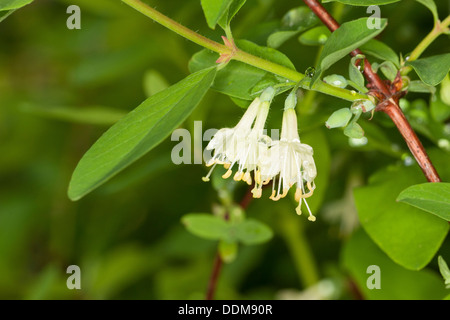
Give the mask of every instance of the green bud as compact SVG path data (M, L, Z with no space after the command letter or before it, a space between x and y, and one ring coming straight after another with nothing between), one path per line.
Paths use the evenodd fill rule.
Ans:
M363 137L358 139L354 138L349 138L349 145L352 147L360 147L365 146L368 142L367 136L366 138L365 136Z
M348 123L352 117L352 113L349 108L343 108L334 112L328 119L325 124L328 129L330 129L338 127L345 127Z
M271 102L274 96L275 96L276 90L272 87L267 87L262 93L260 97L261 102L267 102L265 101Z
M296 92L292 91L288 96L285 101L285 110L290 109L295 109L295 108L297 104L297 97Z
M350 124L344 129L344 134L350 138L356 139L360 139L364 137L364 131L360 125L358 123L354 122Z
M410 105L409 101L405 99L400 99L399 101L399 105L402 110L405 111L409 109Z
M351 108L353 113L355 114L360 112L360 110L363 112L369 112L375 109L376 105L370 100L358 100L354 101Z
M348 85L347 81L344 77L339 75L334 74L332 75L331 75L324 77L323 81L327 83L336 87L343 88L344 88Z
M328 36L325 34L321 34L318 38L318 42L321 44L323 44L328 40Z
M383 74L391 81L392 81L396 78L398 71L396 67L392 62L388 61L384 61L379 67Z
M447 75L441 83L440 94L441 101L448 105L450 105L450 77L447 73Z
M221 240L219 243L218 251L221 258L225 263L229 263L233 262L236 258L237 257L238 247L237 242L233 241L229 241Z

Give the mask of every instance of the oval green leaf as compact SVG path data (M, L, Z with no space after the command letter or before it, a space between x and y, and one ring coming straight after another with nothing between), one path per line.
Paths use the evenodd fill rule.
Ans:
M434 86L438 85L446 76L450 69L450 53L445 53L447 54L443 54L408 62L405 64L412 66L421 80L425 83L429 85Z
M417 270L421 269L429 263L441 245L447 234L449 225L446 221L403 203L396 202L396 196L408 186L419 183L423 180L420 170L416 167L398 167L380 171L372 178L369 185L355 190L354 195L360 221L365 230L373 240L392 260L408 269Z
M314 82L318 80L322 73L338 61L346 56L352 51L376 36L383 31L387 24L387 19L379 19L379 28L369 28L368 25L369 18L361 18L359 19L344 23L336 30L332 33L326 42L320 55L317 70L311 81L311 86L313 86Z
M204 213L194 213L183 216L181 220L184 225L188 231L197 236L202 238L212 240L227 239L229 232L229 223L226 221L216 216L210 214Z
M396 264L374 244L364 231L359 228L351 237L344 246L341 256L341 260L344 266L349 272L357 287L366 299L375 300L433 300L442 299L446 294L445 288L442 280L436 272L426 269L418 271L407 270ZM367 284L373 284L377 281L381 289L369 288Z
M134 110L128 114L101 136L82 158L75 169L69 186L68 197L76 201L108 180L152 149L161 142L179 125L183 122L198 104L213 82L216 72L216 68L209 68L194 73L176 84L154 95L146 100Z
M423 184L414 185L402 191L397 198L397 200L431 213L447 221L450 221L450 183L425 183Z
M273 234L272 230L264 224L256 220L252 219L247 219L241 223L237 224L233 227L236 239L246 245L250 245L259 244L266 242L272 238Z

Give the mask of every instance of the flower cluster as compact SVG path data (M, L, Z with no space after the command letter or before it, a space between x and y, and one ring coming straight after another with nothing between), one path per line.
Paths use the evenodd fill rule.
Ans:
M313 150L309 145L301 143L298 133L297 120L295 109L297 103L295 91L291 93L286 100L283 116L280 140L273 140L268 136L264 134L264 128L271 102L275 94L275 90L270 86L258 98L254 99L241 119L234 128L223 128L216 133L207 146L207 150L214 150L214 154L206 166L213 166L203 181L208 181L214 167L218 164L223 165L227 171L222 177L226 179L232 175L235 169L234 180L242 180L251 185L254 180L253 197L261 198L263 186L272 181L272 192L270 199L276 201L286 196L290 188L296 184L295 200L299 202L296 212L301 215L301 205L303 199L308 210L310 221L316 221L305 199L312 195L315 188L314 180L317 174L313 156Z

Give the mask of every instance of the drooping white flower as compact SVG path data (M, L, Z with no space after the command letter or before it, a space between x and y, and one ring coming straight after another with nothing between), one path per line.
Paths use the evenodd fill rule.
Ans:
M233 128L224 128L218 131L211 140L207 147L207 150L214 150L214 154L211 160L207 162L207 166L214 166L203 180L207 182L216 164L223 164L227 171L222 177L227 178L231 176L233 168L237 165L237 170L234 176L234 181L245 180L249 185L252 183L251 172L253 170L255 182L260 180L258 179L259 173L259 161L260 155L265 153L271 141L269 137L263 134L264 126L268 113L271 101L275 92L274 88L268 87L259 98L254 99L237 125Z
M296 104L296 95L292 93L287 100L282 122L281 136L279 141L273 141L265 156L262 157L261 164L261 177L263 184L268 182L273 178L271 199L276 201L286 196L291 187L296 184L295 200L299 202L296 212L301 215L301 208L302 200L305 199L305 203L309 213L309 221L316 221L307 203L306 198L311 196L315 188L314 180L317 174L317 172L313 157L313 149L309 145L301 143L299 138L296 114L294 108Z

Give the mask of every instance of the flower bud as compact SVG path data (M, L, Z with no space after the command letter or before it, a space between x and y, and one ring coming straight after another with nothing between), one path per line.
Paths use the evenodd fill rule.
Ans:
M325 124L328 129L330 129L338 127L345 127L348 123L352 117L352 113L349 108L343 108L334 112L328 119Z
M333 86L341 88L345 88L348 84L346 79L342 76L334 74L332 75L331 75L324 77L323 81Z
M292 91L288 96L285 101L285 110L290 109L295 109L295 108L297 104L297 97L296 92Z
M354 122L353 122L344 129L344 134L350 138L356 139L360 139L364 137L364 131L360 125L358 123Z
M267 87L262 93L260 97L261 102L271 102L273 98L274 97L276 92L274 88L272 87Z

